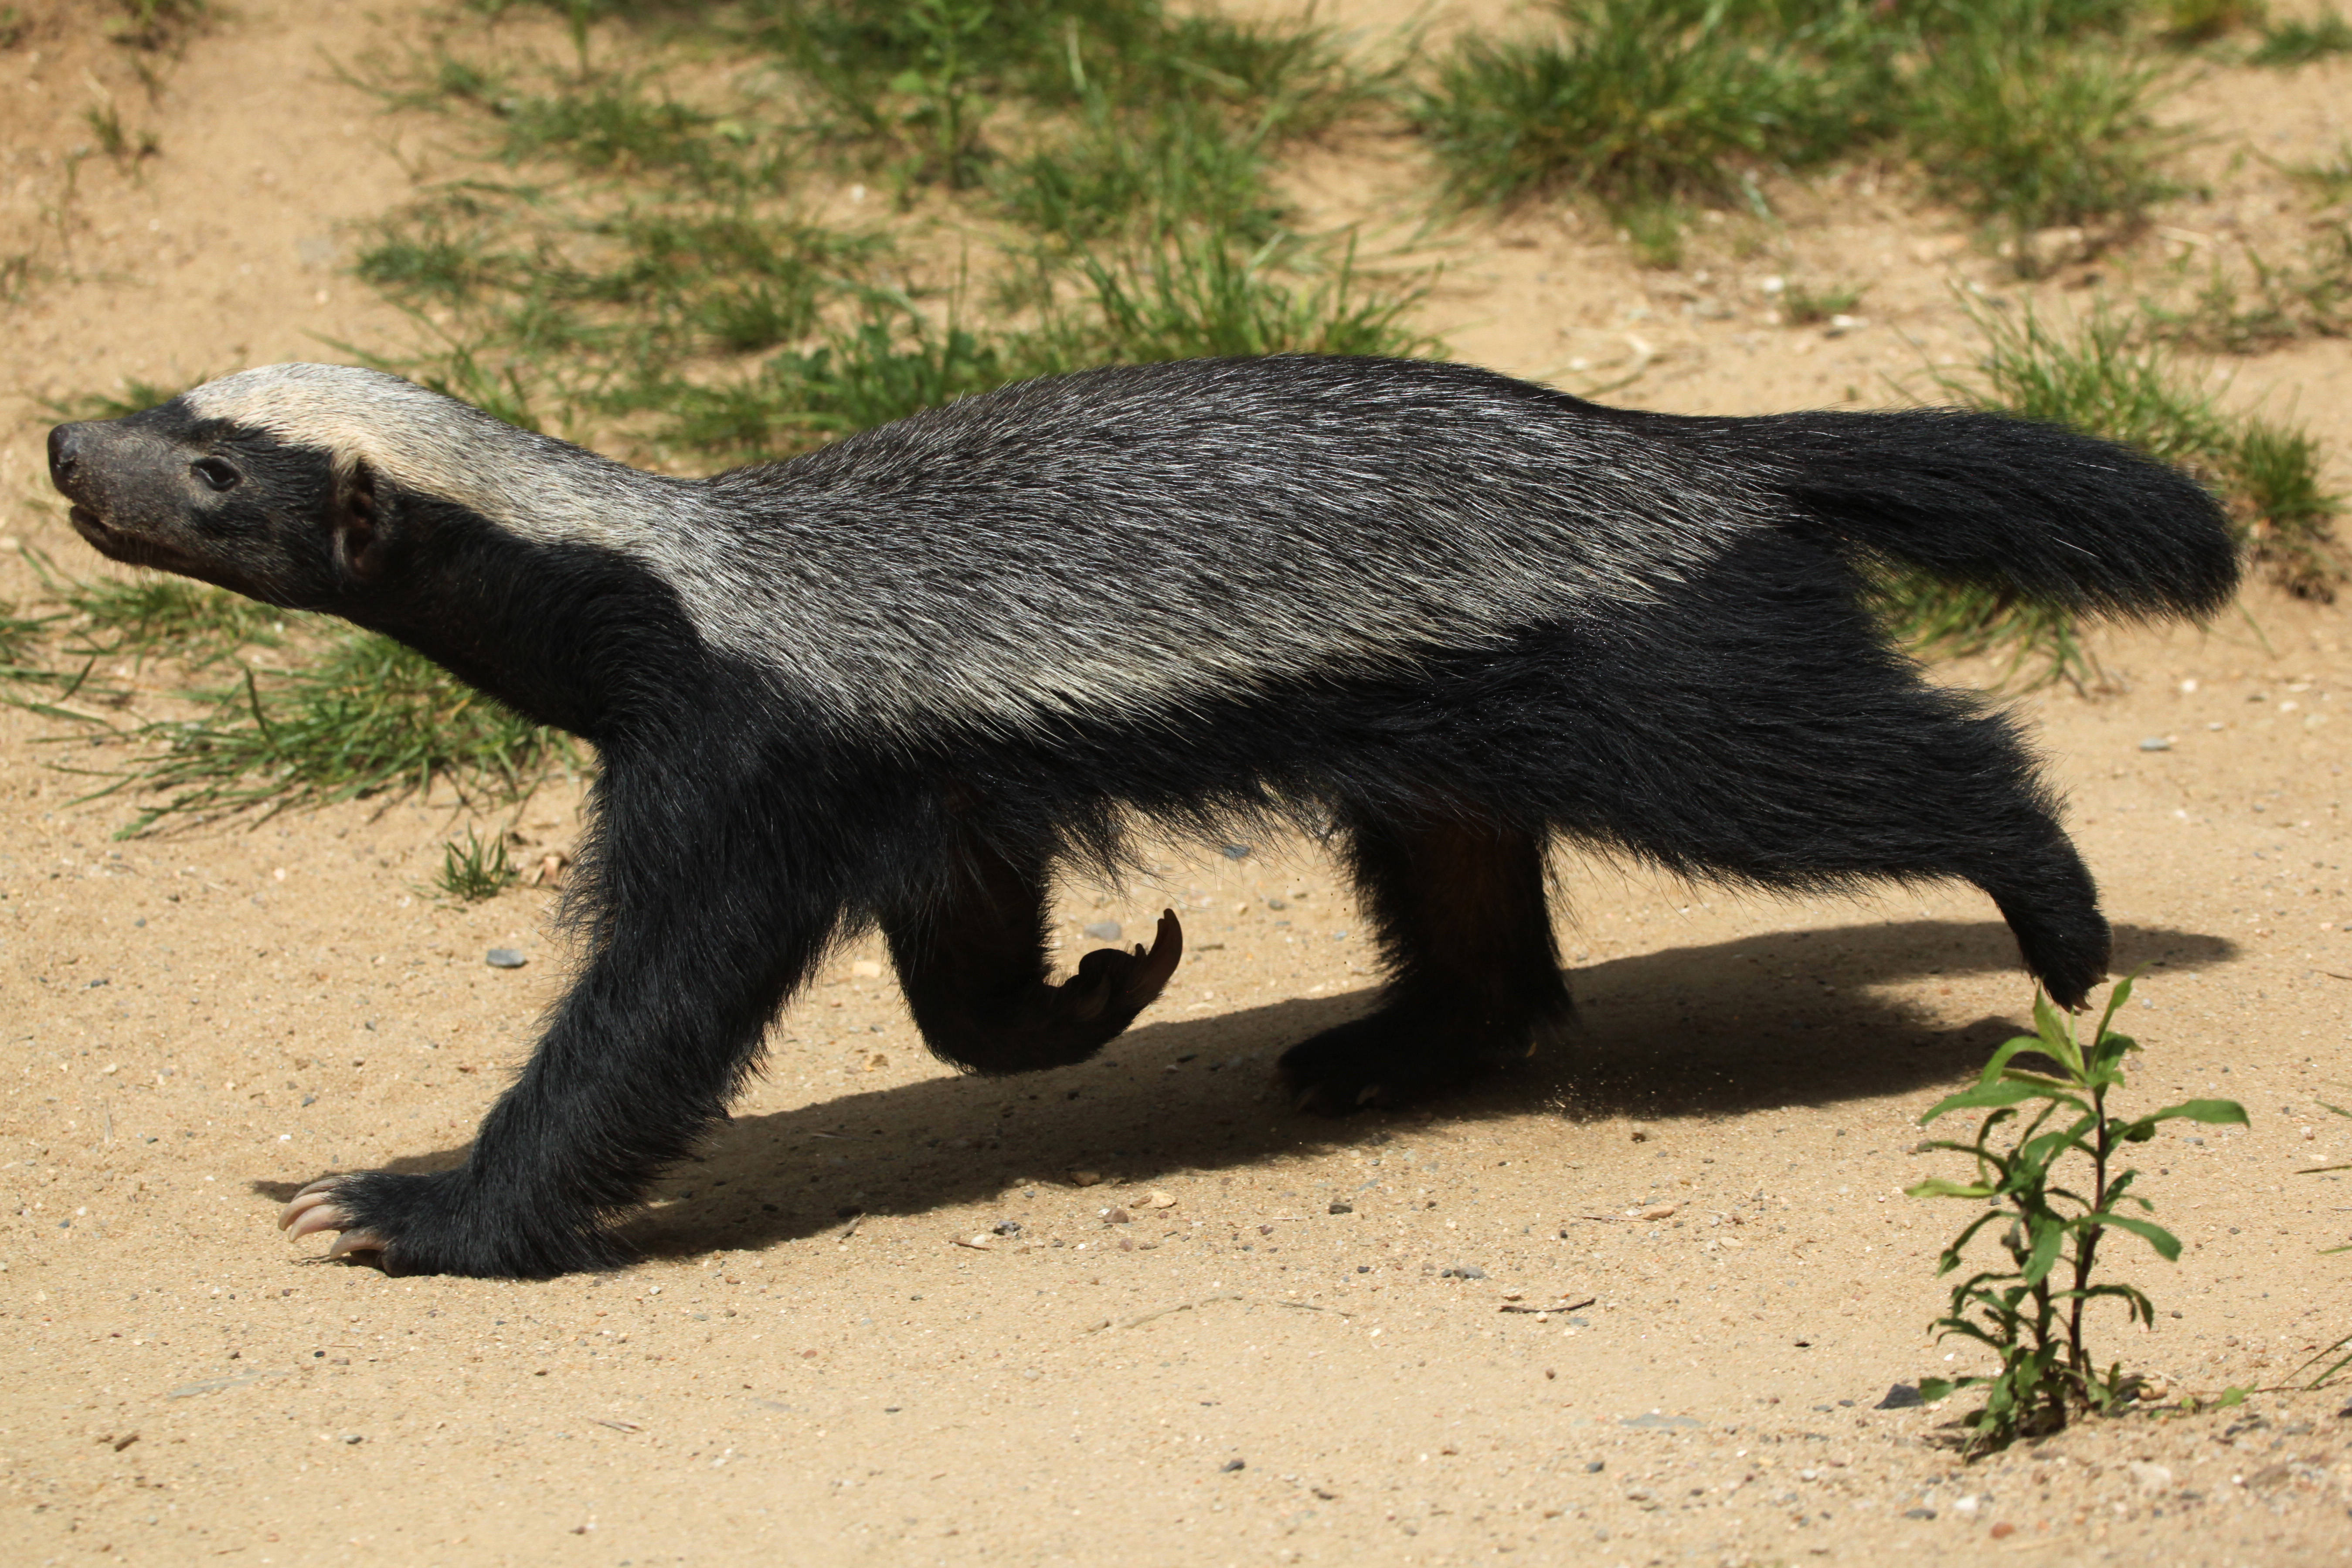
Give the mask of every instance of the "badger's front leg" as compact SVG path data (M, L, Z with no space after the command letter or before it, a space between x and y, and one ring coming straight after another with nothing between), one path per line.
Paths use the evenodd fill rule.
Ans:
M600 877L591 899L588 961L518 1079L484 1120L464 1165L427 1175L371 1171L325 1178L287 1205L280 1223L294 1234L340 1230L332 1253L373 1252L390 1272L539 1278L611 1265L620 1257L606 1228L716 1121L751 1063L766 1026L822 952L839 921L841 879L808 850L778 846L768 826L748 820L761 793L738 777L731 792L718 782L724 771L684 763L649 779L606 752Z
M1173 910L1163 912L1150 948L1097 949L1081 960L1075 976L1056 985L1047 981L1048 866L1043 854L1012 855L971 835L959 843L941 895L911 909L887 914L883 920L896 967L915 1020L934 1055L966 1070L1000 1074L1067 1065L1086 1059L1120 1032L1161 993L1181 958L1181 931Z

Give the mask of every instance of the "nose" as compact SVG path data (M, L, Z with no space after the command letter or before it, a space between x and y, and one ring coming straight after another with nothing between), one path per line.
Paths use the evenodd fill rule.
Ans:
M47 444L48 463L53 484L61 490L65 489L75 472L82 442L83 424L77 422L56 426L49 434Z

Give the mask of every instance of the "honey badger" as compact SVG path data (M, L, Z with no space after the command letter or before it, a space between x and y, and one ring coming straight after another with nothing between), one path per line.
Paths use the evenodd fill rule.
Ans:
M584 962L530 1059L452 1171L330 1175L293 1200L283 1223L403 1271L540 1277L612 1262L610 1225L719 1117L780 1009L843 935L878 924L929 1047L960 1068L998 1074L1081 1061L1126 1027L1169 982L1182 943L1172 911L1148 949L1095 951L1055 984L1045 952L1055 867L1115 858L1129 820L1208 834L1275 816L1314 822L1334 837L1389 970L1376 1007L1289 1049L1281 1067L1305 1103L1334 1110L1433 1092L1558 1038L1571 1014L1547 905L1546 847L1564 837L1685 875L1784 890L1958 877L1990 894L2049 993L2075 1007L2105 973L2109 940L2092 883L2011 721L1922 679L1865 607L1866 573L1882 561L2082 609L2147 616L2210 612L2232 591L2237 563L2222 515L2197 484L2126 449L2039 424L1952 409L1696 418L1609 408L1458 364L1294 355L1094 369L968 397L791 459L690 480L638 471L373 370L293 363L238 373L133 416L57 427L48 458L77 530L104 555L349 620L402 640L526 715L593 742L603 763L572 901Z

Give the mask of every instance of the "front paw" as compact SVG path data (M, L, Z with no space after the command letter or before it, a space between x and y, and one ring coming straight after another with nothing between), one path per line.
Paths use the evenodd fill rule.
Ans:
M611 1266L619 1260L616 1249L592 1218L574 1215L562 1205L496 1199L478 1190L467 1167L428 1174L368 1171L325 1177L306 1185L281 1211L279 1225L293 1238L327 1230L340 1233L323 1257L365 1258L392 1274L446 1274L491 1278L542 1278Z
M279 1226L292 1241L311 1233L331 1230L339 1233L323 1258L329 1258L362 1253L376 1255L380 1258L389 1247L388 1239L359 1222L354 1214L358 1200L355 1191L347 1201L341 1189L355 1178L347 1175L323 1177L302 1187L280 1212Z

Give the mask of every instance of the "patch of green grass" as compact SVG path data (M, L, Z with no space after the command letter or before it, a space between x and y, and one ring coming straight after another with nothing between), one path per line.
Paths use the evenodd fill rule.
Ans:
M2250 64L2280 68L2294 68L2352 51L2352 26L2339 12L2330 9L2309 20L2293 19L2265 25L2260 42L2247 57Z
M97 139L100 151L121 163L133 163L156 154L160 150L160 142L152 131L131 132L123 125L117 106L108 100L85 109L84 119Z
M152 52L174 48L215 14L210 0L114 0L118 15L108 22L106 31L116 43Z
M264 682L248 668L241 684L211 693L212 712L197 720L149 721L116 737L141 751L96 796L125 792L148 798L124 836L139 834L165 820L199 820L247 811L275 812L373 796L403 797L446 781L470 800L518 802L575 752L569 739L525 721L404 646L371 634L352 631L324 644L315 663Z
M1559 38L1466 39L1444 63L1414 110L1418 127L1465 196L1475 202L1509 202L1547 191L1585 192L1614 204L1653 204L1674 197L1727 197L1744 169L1815 165L1890 128L1883 107L1892 39L1874 33L1859 7L1719 4L1705 0L1562 0Z
M2127 226L2140 222L2148 205L2178 190L2165 165L2187 136L2157 121L2152 108L2169 83L2169 65L2112 43L2064 37L2045 6L2032 0L2002 0L1950 34L1927 39L1926 58L1906 95L1906 140L1934 190L2014 242L2020 272L2030 272L2036 263L2026 237L2046 227L2102 223Z
M2352 201L2352 144L2339 143L2338 152L2328 161L2289 165L2287 172L2314 193L2323 202L2333 205Z
M1780 310L1785 324L1806 325L1829 321L1834 316L1849 314L1858 306L1867 286L1831 283L1815 286L1790 280L1780 294Z
M2264 0L2164 0L2158 10L2158 26L2163 39L2177 47L2192 47L2211 43L2231 33L2264 23L2267 8Z
M504 834L495 834L486 842L469 826L463 842L453 840L445 843L443 864L433 879L434 888L446 897L461 902L483 901L493 898L518 881L520 874L510 861Z
M1041 236L1073 246L1141 228L1162 235L1183 224L1201 224L1222 230L1246 243L1262 244L1276 234L1283 213L1267 187L1269 123L1237 125L1231 115L1208 103L1183 100L1154 114L1122 110L1098 90L1088 91L1067 123L1032 153L999 163L990 184L1007 217Z
M2036 1033L2012 1038L1997 1050L1975 1086L1941 1100L1920 1119L1925 1126L1955 1110L1987 1112L1972 1142L1935 1140L1922 1147L1968 1154L1976 1168L1970 1180L1927 1179L1906 1189L1911 1196L1958 1198L1981 1209L1939 1257L1938 1275L1958 1271L1971 1243L1990 1231L2000 1261L1976 1269L1951 1289L1948 1310L1935 1324L1939 1339L1974 1340L1999 1359L1995 1373L1921 1379L1919 1392L1931 1404L1965 1389L1982 1389L1987 1404L1966 1420L1972 1452L2062 1430L2079 1414L2116 1412L2134 1397L2139 1383L2114 1363L2100 1370L2084 1314L2095 1301L2116 1301L2130 1322L2154 1327L2155 1309L2142 1288L2103 1273L2102 1244L2125 1234L2139 1238L2168 1262L2178 1260L2179 1241L2145 1217L2154 1205L2136 1190L2139 1172L2121 1163L2130 1145L2147 1143L2166 1121L2246 1125L2246 1112L2236 1101L2192 1099L2134 1118L2112 1113L2108 1096L2126 1086L2121 1063L2140 1047L2110 1026L2134 989L2129 978L2114 987L2090 1041L2078 1040L2074 1022L2035 995Z
M936 324L908 302L877 296L856 326L835 331L815 348L775 355L755 375L714 384L682 384L676 389L673 417L663 433L672 444L731 460L749 461L790 455L832 437L855 432L1018 378L1017 362L998 343L954 323Z
M1080 252L1069 266L1069 294L1057 300L1024 344L1031 374L1045 374L1107 363L1144 363L1212 355L1257 355L1284 353L1409 355L1433 352L1434 341L1411 328L1407 320L1422 284L1367 274L1359 269L1352 244L1331 248L1284 236L1254 250L1212 232L1171 235L1162 243Z
M215 587L173 576L143 575L130 579L52 580L52 589L71 614L61 651L73 657L129 658L141 661L168 658L197 671L247 646L278 647L284 642L289 620L309 620Z

